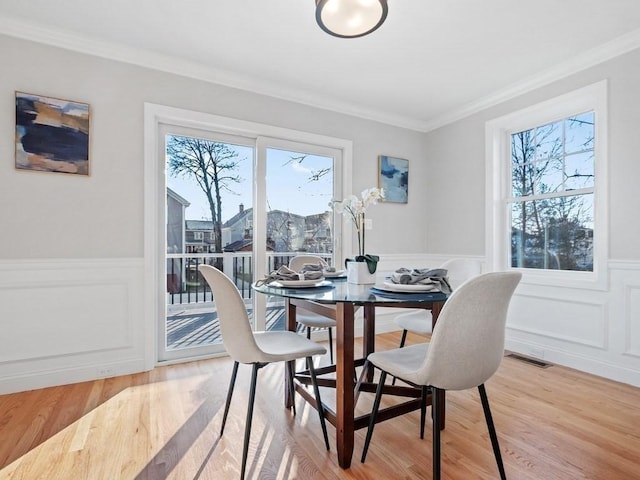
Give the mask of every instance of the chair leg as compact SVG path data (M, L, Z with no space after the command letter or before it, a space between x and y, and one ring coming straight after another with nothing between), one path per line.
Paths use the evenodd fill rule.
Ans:
M234 362L234 364L226 401L220 433L221 437L223 434L227 418L228 412L230 406L234 388L237 374L238 370L239 362Z
M501 454L498 440L494 424L491 413L485 386L483 384L478 386L479 391L484 413L492 444L493 449L500 475L501 480L506 480L506 475Z
M403 331L400 343L399 348L403 348L405 344L407 336L408 331L405 329L403 329Z
M356 384L354 388L354 408L358 401L361 386L367 373L369 366L369 361L366 359L363 365L362 372L358 378L355 371L354 372L355 378L357 378Z
M333 357L334 359L333 348L333 341L332 328L330 327L328 327L329 344L330 358L330 363L333 364L334 362Z
M309 370L312 383L316 400L318 413L326 447L329 452L330 448L324 413L324 408L321 399L314 366L313 361L311 357L307 357L307 365Z
M439 426L440 422L439 405L439 395L440 389L431 386L432 394L432 415L433 419L432 426L433 446L432 444L433 452L432 456L433 458L433 472L432 476L433 480L440 480L441 476L441 462L440 439L440 430Z
M400 343L399 348L403 348L405 344L407 336L408 331L405 329L403 329L403 331ZM394 385L395 385L396 381L396 377L394 377L391 384Z
M369 425L362 454L361 461L364 464L366 457L376 421L377 414L379 409L382 395L382 393L387 374L384 370L382 370L377 388Z
M421 418L420 435L420 439L424 439L424 435L426 415L427 400L428 386L421 386Z
M244 442L242 461L241 480L244 480L246 467L246 463L248 452L252 421L255 397L258 371L261 365L256 363L253 366L248 407L245 427Z
M310 339L311 337L311 327L307 327L306 334L307 339Z
M289 391L290 400L292 409L294 416L296 415L295 396L294 373L295 366L295 361L289 361L285 362L285 366L287 374Z

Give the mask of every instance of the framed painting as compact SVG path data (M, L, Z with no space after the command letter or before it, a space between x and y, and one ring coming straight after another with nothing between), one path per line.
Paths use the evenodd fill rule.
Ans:
M20 92L16 92L15 169L55 172L82 175L89 175L89 108L88 104Z
M379 188L383 188L385 193L385 202L400 203L408 203L408 197L409 160L382 155L379 155Z

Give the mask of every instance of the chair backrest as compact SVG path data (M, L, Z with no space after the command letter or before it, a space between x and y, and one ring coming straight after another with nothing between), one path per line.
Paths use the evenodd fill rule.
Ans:
M447 261L442 264L441 267L448 270L448 278L450 286L454 290L458 288L464 282L471 278L481 274L482 267L481 262L475 259L465 258L455 258Z
M480 275L470 279L453 292L445 304L439 316L429 344L429 349L422 367L416 375L422 384L430 385L447 390L461 390L481 385L493 375L499 366L504 354L505 327L509 303L522 275L518 272L494 272Z
M314 255L297 255L290 260L288 267L296 272L300 272L305 264L326 264L326 261L322 257Z
M212 292L217 312L224 345L231 358L241 363L252 363L261 358L262 353L255 341L248 316L245 304L236 286L227 276L215 267L203 264L198 267L200 272L207 282Z

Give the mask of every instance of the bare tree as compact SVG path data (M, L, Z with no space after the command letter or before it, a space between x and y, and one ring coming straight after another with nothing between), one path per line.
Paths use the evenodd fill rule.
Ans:
M332 168L323 168L318 170L313 170L313 169L309 171L308 183L320 180L324 176L332 172ZM302 155L298 156L291 156L289 160L284 163L283 166L288 164L295 163L301 164L304 162L308 155Z
M222 204L221 191L225 190L234 193L230 188L230 184L242 182L240 176L233 173L239 166L238 153L233 150L226 144L198 138L177 136L170 136L167 145L168 162L170 175L188 177L195 180L207 198L210 210L213 225L214 247L216 252L222 252L222 238L221 231L222 219L221 214Z
M568 118L564 128L561 121L511 135L511 180L513 198L534 197L523 201L515 202L512 212L512 253L518 256L517 265L525 267L556 268L567 270L579 269L575 257L576 244L579 236L585 237L584 224L593 220L591 196L582 194L571 195L568 180L573 185L585 179L585 186L594 175L588 171L570 171L566 164L566 143L571 127L583 125L593 125L593 121L583 116ZM578 137L579 143L574 142L571 152L577 153L593 151L593 135L584 137ZM560 196L548 195L559 192ZM528 258L525 252L532 254Z

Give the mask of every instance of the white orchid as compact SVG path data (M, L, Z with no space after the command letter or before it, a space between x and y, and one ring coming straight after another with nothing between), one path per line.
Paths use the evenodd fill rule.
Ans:
M330 204L336 212L350 217L355 226L358 238L358 255L362 257L365 256L365 231L364 227L366 210L371 206L377 204L380 200L384 199L384 189L373 187L362 191L360 199L355 195L351 194L341 201L335 201Z

